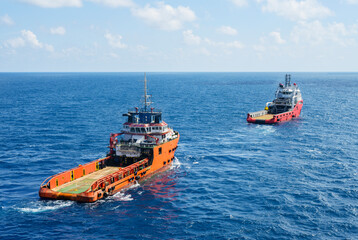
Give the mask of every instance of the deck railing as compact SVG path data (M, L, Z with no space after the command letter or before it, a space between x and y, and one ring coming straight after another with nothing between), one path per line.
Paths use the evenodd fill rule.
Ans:
M127 172L131 173L128 176L132 174L131 171L138 167L149 162L148 158L147 158L145 159L121 169L118 171L103 177L97 180L93 183L91 185L85 192L88 192L97 190L98 187L106 187L106 183L107 181L108 185L113 183L116 181L112 181L113 178L113 180L117 179L117 181L126 177L122 176Z
M268 113L268 111L266 110L262 110L260 111L249 113L250 117L255 118L261 116L262 116Z

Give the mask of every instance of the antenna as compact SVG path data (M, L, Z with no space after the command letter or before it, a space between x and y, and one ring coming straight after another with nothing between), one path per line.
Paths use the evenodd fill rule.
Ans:
M144 94L145 108L145 112L147 109L147 86L146 73L144 73Z
M150 97L151 99L151 95L148 95L147 92L147 84L146 73L144 73L144 109L145 113L147 111L147 107L151 105L152 103Z
M285 87L287 87L291 85L290 83L291 79L291 75L290 74L286 74L285 77Z

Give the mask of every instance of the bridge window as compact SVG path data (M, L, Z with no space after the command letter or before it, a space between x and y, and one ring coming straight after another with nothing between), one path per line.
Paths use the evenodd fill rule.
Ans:
M140 133L140 128L134 128L136 129L136 133Z
M135 132L135 128L130 128L130 132Z
M145 128L141 128L141 132L144 133L146 132Z

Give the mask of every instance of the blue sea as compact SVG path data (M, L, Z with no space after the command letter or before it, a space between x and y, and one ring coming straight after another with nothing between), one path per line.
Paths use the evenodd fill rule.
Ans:
M358 239L358 73L292 73L292 79L301 89L304 101L301 116L296 120L276 125L256 125L246 123L246 112L262 110L267 102L273 100L275 91L279 83L284 81L284 73L147 73L148 85L155 107L162 110L164 120L182 135L174 163L170 169L104 200L89 204L66 201L41 200L38 195L39 186L46 177L107 155L109 140L109 134L119 132L125 119L122 115L130 108L140 106L143 93L143 73L0 73L0 239L258 239Z

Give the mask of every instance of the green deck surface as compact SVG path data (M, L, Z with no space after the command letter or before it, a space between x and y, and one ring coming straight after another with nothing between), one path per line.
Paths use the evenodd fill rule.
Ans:
M93 179L89 178L87 179L82 180L84 181L76 182L72 182L72 184L63 187L57 190L57 192L68 193L76 194L81 193L87 190L97 179Z
M84 192L89 189L92 184L99 179L113 173L117 171L121 168L115 167L107 167L105 168L97 171L79 178L52 189L54 191L64 193L78 194Z

